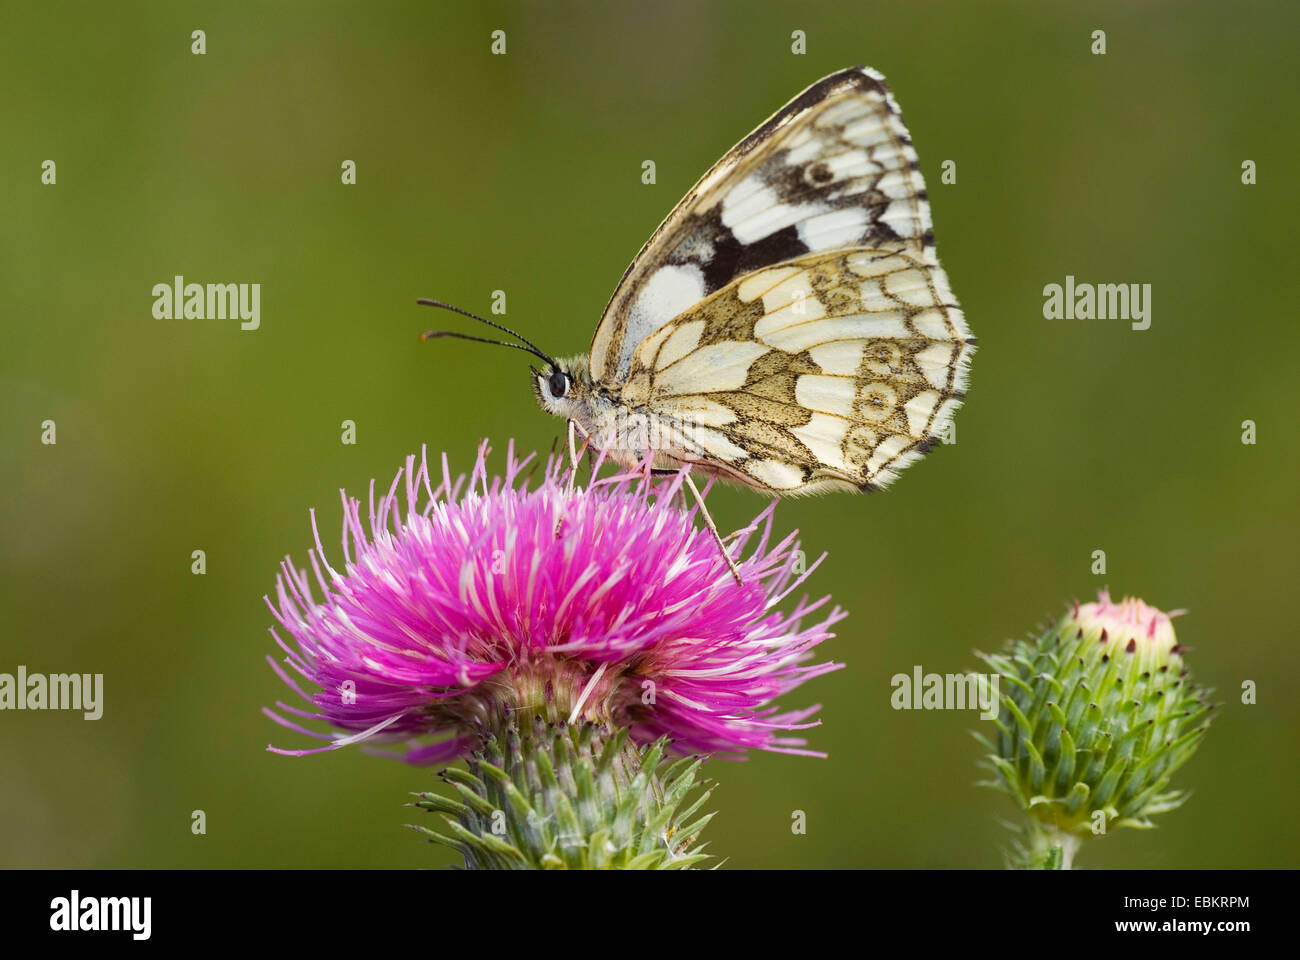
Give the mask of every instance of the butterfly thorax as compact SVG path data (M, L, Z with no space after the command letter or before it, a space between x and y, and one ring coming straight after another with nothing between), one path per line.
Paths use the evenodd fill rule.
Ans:
M630 404L623 395L623 385L599 382L591 374L588 356L580 356L557 360L550 371L533 371L533 386L540 406L549 413L573 422L580 438L615 462L630 467L640 462L648 452L654 454L654 467L674 468L692 457L688 444L683 443L675 423L658 415L643 404Z

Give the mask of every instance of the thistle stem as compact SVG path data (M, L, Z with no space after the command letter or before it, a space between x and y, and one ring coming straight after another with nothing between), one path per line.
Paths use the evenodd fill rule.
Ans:
M1028 823L1029 842L1022 858L1015 865L1021 869L1067 870L1073 869L1073 860L1083 840L1077 835L1066 832L1031 818Z

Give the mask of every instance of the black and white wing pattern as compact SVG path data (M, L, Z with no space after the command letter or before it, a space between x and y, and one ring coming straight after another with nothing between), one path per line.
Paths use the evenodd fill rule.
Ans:
M642 411L672 438L673 455L766 491L783 494L881 486L932 445L961 401L973 340L936 256L929 205L915 150L899 109L882 76L868 68L850 68L812 85L736 146L690 191L649 240L624 275L596 330L589 362L593 379L616 395L624 409Z

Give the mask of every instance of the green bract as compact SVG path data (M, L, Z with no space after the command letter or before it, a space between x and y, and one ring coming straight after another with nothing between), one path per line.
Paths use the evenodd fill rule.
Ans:
M502 736L487 735L468 761L468 771L448 767L439 774L455 790L455 800L433 793L419 793L415 807L444 814L448 834L414 826L431 840L453 847L463 855L467 869L682 869L708 859L697 839L713 813L693 817L711 793L711 787L693 796L700 757L664 761L665 738L645 748L629 744L625 727L614 733L595 724L548 723L539 717L531 723L511 722Z

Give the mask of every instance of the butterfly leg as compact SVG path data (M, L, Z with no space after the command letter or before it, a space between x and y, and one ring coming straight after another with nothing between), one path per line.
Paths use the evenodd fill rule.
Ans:
M706 506L703 498L689 473L685 473L683 477L685 486L689 489L697 504L707 527L715 539L737 584L743 584L740 572L721 536Z
M576 475L579 463L579 458L576 447L576 426L574 421L571 419L567 421L567 441L570 463L569 489L571 492L576 481Z
M580 455L576 446L576 429L575 422L570 419L567 423L567 441L570 465L570 473L567 485L567 492L572 493L575 487L577 470L580 462ZM556 524L555 537L559 538L563 526L564 518L560 517ZM589 452L589 440L584 440L583 453Z

